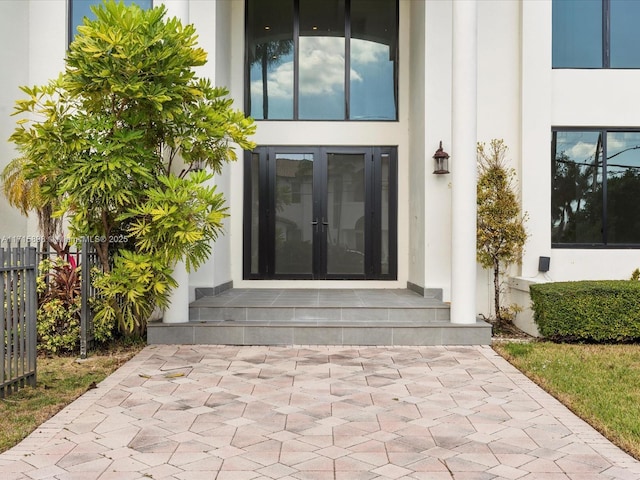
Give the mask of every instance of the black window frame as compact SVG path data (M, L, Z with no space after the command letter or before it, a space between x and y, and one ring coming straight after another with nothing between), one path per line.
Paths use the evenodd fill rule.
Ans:
M397 146L288 146L260 145L253 150L244 152L243 265L243 280L379 280L396 281L398 272L398 259L397 255L398 243L398 165ZM367 166L365 181L368 187L365 193L366 215L367 219L365 238L365 274L350 275L321 273L317 276L302 274L274 274L273 253L275 247L273 239L274 233L273 221L269 219L274 208L271 203L272 187L269 183L276 151L297 153L303 150L312 152L318 160L327 154L356 153L365 152L371 166ZM386 155L390 159L389 174L388 263L388 273L383 273L381 269L382 235L382 192L375 187L381 184L381 166L372 164ZM252 158L254 154L259 155L260 161L259 166L259 234L261 238L258 244L258 273L252 272L252 227ZM326 260L326 253L315 250L322 247L314 245L314 259L322 261ZM314 178L314 188L327 179L325 174L319 178Z
M629 70L640 69L640 63L635 67L612 67L610 50L611 44L611 17L610 0L601 0L602 4L601 3L602 14L601 18L602 26L602 66L583 66L579 67L573 66L553 66L553 60L552 63L552 69L557 70L575 69L596 70L608 69L619 70ZM568 0L553 0L552 5L559 1L570 1ZM552 42L554 42L555 38L552 38Z
M608 243L608 224L607 213L608 209L607 174L607 165L608 161L607 150L607 135L610 133L622 132L620 133L640 133L640 127L552 127L551 150L551 172L553 172L554 164L556 160L556 145L558 132L596 132L601 135L602 143L602 157L603 161L602 170L602 209L601 242L585 242L581 243L573 242L562 243L558 242L551 242L551 248L556 249L602 249L609 250L640 249L640 237L636 243ZM553 202L551 202L551 216L552 214ZM553 177L549 180L553 182Z
M395 0L396 18L396 34L394 71L393 75L394 87L395 119L366 119L360 118L350 119L350 105L351 101L350 92L351 50L351 0L345 0L345 28L344 32L345 46L344 107L346 116L342 119L304 119L299 117L299 33L300 17L299 0L293 0L293 21L294 63L293 76L293 115L291 119L255 119L256 121L281 122L290 122L294 121L307 122L399 122L399 60L400 12L399 6L400 0ZM251 90L249 55L249 33L248 29L249 17L248 0L244 1L244 27L245 31L244 66L244 78L245 82L244 91L244 105L245 115L250 116Z

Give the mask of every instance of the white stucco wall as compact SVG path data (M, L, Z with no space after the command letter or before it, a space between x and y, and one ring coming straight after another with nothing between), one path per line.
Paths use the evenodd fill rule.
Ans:
M424 135L425 162L424 187L425 208L424 215L424 260L423 267L425 279L424 287L442 289L444 301L450 301L451 255L451 175L433 175L434 165L433 156L441 140L444 148L450 155L450 168L456 160L455 153L451 149L452 134L451 130L452 52L452 6L450 2L425 2L426 13L422 25L417 19L411 27L425 30L424 76L425 80ZM421 55L419 49L415 55ZM414 194L419 195L419 189Z
M191 0L189 8L189 22L193 23L199 36L199 44L208 54L208 60L207 64L197 69L198 76L208 78L217 86L230 87L230 67L231 2L224 0ZM225 224L225 229L213 245L212 256L196 271L191 274L189 278L190 301L195 300L195 289L203 287L210 288L223 284L231 280L231 257L229 253L231 240L229 228L230 220L226 219ZM224 166L222 175L216 175L213 181L218 191L224 195L228 207L230 203L231 178L229 166ZM241 109L242 104L236 99L235 108Z
M3 69L0 78L0 169L16 156L13 145L7 141L15 127L16 118L10 116L16 99L25 97L18 87L24 85L40 85L57 76L64 66L64 58L67 41L67 12L65 0L2 0L0 4L0 63ZM36 216L24 217L4 200L0 202L0 236L38 236Z
M425 122L426 73L425 50L425 29L417 27L425 25L426 17L425 2L410 2L410 41L411 49L409 53L411 98L409 116L409 186L410 192L418 192L422 190L426 182L425 173L429 164L429 154L426 149L425 140L427 132ZM409 242L408 281L421 287L425 286L425 195L415 193L409 197ZM406 57L401 55L401 61Z
M13 111L15 100L21 92L18 87L27 84L29 80L28 60L29 44L29 3L20 0L0 1L0 46L0 63L2 70L0 77L0 170L4 168L11 160L17 156L13 144L9 143L8 139L15 127L16 118L10 116ZM4 237L23 236L27 234L27 220L17 210L10 207L5 199L1 196L0 207L0 238Z

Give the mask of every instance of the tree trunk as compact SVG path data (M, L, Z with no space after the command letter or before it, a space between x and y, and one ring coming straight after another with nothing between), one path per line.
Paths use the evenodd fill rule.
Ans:
M498 259L494 259L493 271L494 275L493 281L494 285L494 304L496 319L496 324L500 326L503 320L502 318L500 306L500 278L499 280L500 272L500 264Z
M110 271L109 256L108 252L109 248L108 240L104 242L96 242L95 245L96 252L101 263L102 269L104 273L109 273Z

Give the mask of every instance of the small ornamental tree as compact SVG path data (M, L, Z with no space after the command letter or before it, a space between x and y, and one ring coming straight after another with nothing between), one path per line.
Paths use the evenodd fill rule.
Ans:
M521 212L515 188L515 170L506 166L505 158L508 149L503 140L493 139L487 147L484 143L478 143L477 148L478 169L477 196L477 259L483 268L492 269L493 273L495 321L498 326L502 326L513 319L515 312L513 306L506 307L501 305L501 278L503 271L513 264L520 264L523 249L527 236L524 226L526 218Z
M226 215L222 197L211 184L212 172L220 173L223 163L236 158L232 143L245 150L255 147L248 139L255 129L253 121L232 108L225 89L212 86L209 80L197 77L193 69L206 63L206 52L198 46L194 27L167 16L164 5L148 10L108 0L93 9L97 20L85 19L67 53L65 72L44 86L21 87L27 98L17 102L16 113L24 115L10 139L18 148L26 181L37 180L39 198L35 208L45 205L58 207L57 216L67 216L72 239L94 241L103 271L97 281L103 301L98 307L98 318L115 320L128 332L144 330L144 321L155 307L167 307L170 290L177 284L171 276L175 262L184 261L189 269L202 265L210 253L210 245L220 232Z

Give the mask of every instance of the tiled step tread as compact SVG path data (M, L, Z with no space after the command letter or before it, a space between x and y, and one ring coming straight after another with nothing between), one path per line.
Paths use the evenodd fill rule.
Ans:
M396 308L346 307L317 308L305 307L292 307L286 308L274 307L270 308L242 307L199 307L191 306L189 310L189 321L297 321L304 322L315 321L338 322L348 321L357 322L378 322L382 321L401 322L421 322L448 321L450 313L449 306L442 305L438 307L426 308L415 308L400 307Z
M148 344L213 344L236 345L415 345L467 345L490 344L491 336L491 327L487 323L480 321L469 325L452 324L448 322L434 322L418 326L373 324L361 325L313 325L296 323L272 324L251 324L251 322L191 322L179 324L151 323L148 328Z

